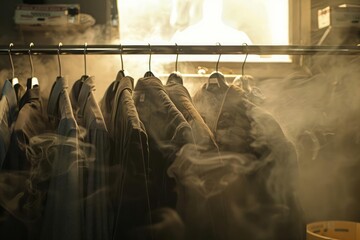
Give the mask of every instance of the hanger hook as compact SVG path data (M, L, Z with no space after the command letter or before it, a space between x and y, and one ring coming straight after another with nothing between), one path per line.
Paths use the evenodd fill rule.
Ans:
M84 73L86 77L87 73L87 60L86 62L87 58L86 60L87 48L87 42L85 42L84 45Z
M9 52L9 57L12 69L12 78L15 78L15 71L12 57L11 52L11 50L14 45L15 44L11 43L9 45L8 54Z
M219 51L219 55L216 65L216 72L218 72L218 66L220 61L221 53L220 52L221 48L220 50L221 45L218 41L217 45L219 46L218 53Z
M148 43L149 49L149 70L151 73L151 47L150 43Z
M31 69L31 77L35 76L34 75L34 70L33 63L31 55L31 47L35 46L33 45L35 44L31 42L29 46L29 51L28 49L30 63Z
M57 49L58 55L57 53L58 57L58 61L59 71L59 76L62 76L62 69L60 55L60 50L62 46L62 44L60 41L58 45L58 51Z
M244 76L244 69L248 54L248 44L246 43L241 44L244 46L245 46L245 51L246 53L244 61L242 65L242 76Z
M120 45L120 54L121 66L121 70L124 71L123 58L123 48L121 43Z
M179 71L178 70L178 63L179 51L177 43L175 43L176 49L176 54L177 52L176 57L175 68L175 72Z

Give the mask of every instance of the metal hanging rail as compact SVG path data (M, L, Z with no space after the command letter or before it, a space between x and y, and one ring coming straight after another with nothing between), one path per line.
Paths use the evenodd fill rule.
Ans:
M273 55L312 55L316 54L327 55L360 55L360 46L312 46L290 45L86 45L86 54L98 55L111 54L165 54L188 54L192 55L203 54L242 54ZM58 45L42 45L36 46L36 44L31 47L31 54L36 55L46 55L69 54L80 55L84 54L85 45L62 45L60 49L59 49ZM18 46L14 45L11 49L11 54L16 55L22 55L29 54L29 46ZM0 45L0 55L5 55L9 54L9 46Z

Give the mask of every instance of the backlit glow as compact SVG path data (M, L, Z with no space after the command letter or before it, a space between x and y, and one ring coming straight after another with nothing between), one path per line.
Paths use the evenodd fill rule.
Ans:
M120 41L123 44L167 44L172 45L176 44L201 45L241 45L246 42L249 45L285 45L289 44L289 5L288 0L260 0L250 1L228 0L174 0L170 1L166 0L137 0L135 5L133 0L118 0ZM289 56L283 55L262 56L254 55L249 55L247 60L255 62L271 62L275 61L286 62L290 61ZM216 61L217 56L197 55L181 56L182 61ZM221 61L244 61L244 55L223 55ZM165 61L170 56L160 57Z

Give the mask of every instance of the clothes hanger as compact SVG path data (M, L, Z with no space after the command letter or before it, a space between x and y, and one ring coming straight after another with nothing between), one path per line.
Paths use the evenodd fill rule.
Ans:
M155 76L151 70L151 48L150 44L148 44L149 46L149 69L144 75L144 77L155 77Z
M245 64L248 56L248 52L247 45L248 47L247 43L243 43L244 46L245 44L246 53L245 58L242 65L242 74L244 77L245 73L244 75Z
M116 79L112 84L112 90L113 94L112 95L108 94L107 96L111 96L113 97L115 93L117 88L119 85L119 81L125 77L127 76L127 75L124 69L123 58L123 49L121 43L120 46L120 55L121 68L118 72L116 78ZM131 78L132 88L134 87L134 83L131 77L130 80Z
M14 87L19 84L19 82L18 78L15 77L15 71L12 57L11 52L11 48L14 46L12 42L11 44L10 42L8 51L9 55L9 59L11 64L12 70L12 78L9 79L9 80L12 84L13 88Z
M84 81L88 78L90 77L87 74L87 42L85 42L84 45L84 56L83 54L84 58L84 75L82 75L81 79L79 80Z
M123 59L122 52L123 54L123 49L121 43L120 46L120 53L121 69L118 73L116 79L120 79L119 80L126 76L126 74L124 70Z
M76 99L77 99L80 93L80 91L82 87L85 80L89 78L89 76L87 74L87 57L86 59L87 51L87 42L85 42L84 45L84 50L83 54L84 60L84 73L81 77L80 80L76 81L74 85L73 86L73 92ZM60 45L59 44L59 48L58 51L60 49ZM59 59L60 61L60 56ZM60 65L60 62L59 63Z
M249 83L249 79L247 78L251 77L251 78L253 77L249 75L245 75L245 70L244 72L245 66L245 64L247 59L248 53L247 48L247 44L245 43L242 44L246 46L245 48L245 52L246 52L245 58L242 64L242 71L241 75L236 77L233 81L233 84L237 86L242 88L244 91L248 93L251 92L250 86Z
M176 54L175 71L170 74L167 80L167 84L171 83L172 82L176 83L183 84L183 79L181 74L178 70L178 57L179 55L178 46L175 42L176 48L177 54Z
M226 89L229 87L225 80L225 78L223 74L219 71L218 72L218 67L221 55L221 53L219 53L219 56L216 65L215 72L214 72L210 75L206 84L206 89L208 89L208 87L213 85L217 86L217 87L222 89ZM220 46L221 46L219 42L218 44Z
M32 47L35 45L31 42L29 46L29 50L28 51L29 55L29 59L31 68L31 77L27 79L27 89L31 89L37 86L39 86L39 82L37 78L35 77L34 76L34 69L31 53L31 47Z
M61 41L60 43L59 41L57 53L59 54L57 54L58 58L58 65L59 71L58 78L61 78L62 76L62 68L60 56L60 49L62 45Z
M253 82L254 80L253 76L245 74L245 66L248 55L247 44L245 43L242 44L245 45L245 51L246 53L245 58L242 65L242 73L241 75L236 77L233 81L233 84L243 89L247 95L252 95L260 99L260 100L264 100L266 98L262 92L261 89L255 86L253 86Z

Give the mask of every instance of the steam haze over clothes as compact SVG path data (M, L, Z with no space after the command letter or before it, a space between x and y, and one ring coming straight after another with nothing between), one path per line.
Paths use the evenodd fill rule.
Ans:
M315 56L312 74L295 73L285 78L259 79L256 83L266 97L261 107L271 113L279 122L286 134L295 145L299 158L299 179L297 192L307 221L330 219L343 219L360 221L360 213L358 187L360 183L358 172L360 165L360 128L359 124L360 110L360 81L359 57L331 56ZM187 144L179 153L179 157L190 156L190 160L199 165L192 169L199 176L206 170L215 175L205 175L211 179L199 179L192 176L183 179L200 194L198 200L204 200L220 192L226 192L231 200L236 199L230 190L237 188L231 184L238 180L237 175L255 171L258 166L253 163L246 164L241 156L232 154L227 155L221 159L227 163L223 165L217 163L218 158L212 155L208 157L211 169L201 169L202 162L196 162L199 152ZM45 169L51 167L38 162L30 175L22 172L0 172L0 204L8 210L14 212L12 208L21 195L30 188L31 179L40 179L47 178ZM96 89L95 96L99 101L106 89L115 78L120 66L120 57L116 55L87 55L87 74L95 77L94 81ZM43 98L47 98L53 83L58 75L58 67L57 56L33 56L35 76L39 79ZM83 55L61 55L62 73L69 80L69 87L84 74ZM125 71L137 81L148 69L148 55L131 56L123 55ZM13 56L16 75L22 84L26 85L26 80L30 75L30 64L27 56ZM29 146L39 154L48 151L56 139L53 135L44 135L33 139ZM65 44L83 44L85 39L91 45L100 31L95 30L84 35L68 37L58 40ZM184 84L192 94L196 92L198 84L194 84L191 79L187 79ZM11 75L10 69L2 69L0 73L0 85ZM234 219L242 219L243 215L237 207L236 203L232 202L232 209L236 210ZM162 72L163 66L158 64L155 55L152 60L154 71ZM43 146L37 144L36 140L51 144L44 150L39 150ZM2 66L7 66L8 56L1 56ZM23 220L24 216L19 213L15 218ZM231 229L236 233L236 224ZM112 185L105 191L112 191ZM220 208L213 211L221 212Z
M359 56L313 56L313 74L295 73L283 79L267 79L258 83L266 98L262 106L275 115L296 146L298 151L300 168L299 191L304 212L308 221L335 219L342 219L360 221L358 202L360 197L357 190L360 183L358 172L360 166L359 129L360 98L358 93L360 89L360 71L359 67L360 60Z

